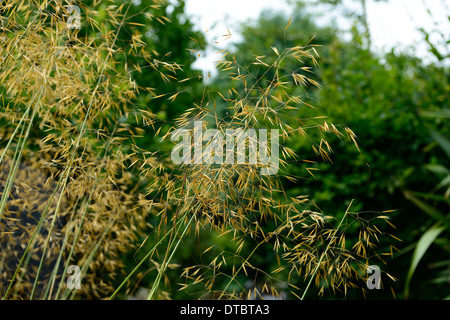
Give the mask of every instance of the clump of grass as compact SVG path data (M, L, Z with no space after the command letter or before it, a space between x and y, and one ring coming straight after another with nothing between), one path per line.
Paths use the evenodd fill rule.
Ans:
M327 141L327 135L346 138L358 148L355 135L348 127L336 126L320 117L298 118L304 108L313 108L300 96L292 96L289 89L295 85L305 88L309 85L319 86L318 82L301 74L311 69L306 64L317 65L317 53L314 44L282 49L272 48L277 56L271 62L267 57L256 56L252 64L263 69L253 73L249 71L249 66L239 65L236 56L218 61L217 65L233 85L227 94L208 92L195 107L188 110L177 121L175 128L189 128L195 119L211 123L225 137L227 129L241 130L241 135L249 129L266 128L279 128L282 143L280 147L280 172L274 175L261 175L259 170L267 165L259 162L253 165L231 164L206 165L202 164L191 164L183 167L180 174L185 182L180 190L184 194L180 198L183 215L175 214L173 224L180 220L197 234L204 230L211 230L219 237L226 237L231 241L233 249L228 251L215 245L207 248L196 260L202 261L202 265L185 267L182 274L186 278L179 288L189 291L201 282L206 289L200 297L235 298L259 298L261 293L279 296L277 288L287 288L295 297L304 298L313 282L318 288L319 295L326 289L346 292L350 288L360 287L365 293L364 279L370 262L383 261L382 254L392 255L393 247L386 253L377 252L376 244L385 233L375 226L376 219L389 220L386 215L351 213L351 204L345 213L334 212L327 215L317 210L306 195L289 196L283 188L283 178L296 182L296 178L288 175L284 171L291 163L312 162L298 157L293 150L287 147L289 140L301 138L310 139L315 153L325 161L331 161L332 148ZM260 250L267 253L271 251L279 266L274 270L266 270L252 263L253 256ZM354 243L346 240L346 230L356 226L359 230L359 240ZM291 70L283 67L285 59L295 59L298 64L298 70ZM249 290L243 286L242 277L260 285ZM294 285L299 277L305 280L305 288L301 289ZM215 108L221 104L225 106L226 116L219 117L220 111ZM318 141L314 140L308 133L313 130L319 131ZM273 74L273 78L266 79L268 74ZM224 51L224 58L230 53ZM312 168L305 169L312 174ZM251 252L243 256L242 252ZM204 153L203 157L212 155Z
M365 271L372 258L381 258L375 244L384 233L372 223L387 216L370 217L350 212L325 214L313 208L306 195L287 196L280 178L296 179L285 174L283 169L299 159L293 150L281 143L281 169L277 175L261 176L260 171L266 164L174 165L169 157L139 147L133 139L143 133L143 127L160 125L150 105L145 107L135 104L140 91L150 91L156 98L168 93L155 92L150 88L138 88L130 76L132 72L119 62L134 54L144 59L150 70L159 74L162 80L184 82L182 68L175 62L160 61L134 33L129 43L118 38L121 28L133 22L128 13L130 5L103 5L95 0L90 7L83 7L90 32L81 33L67 27L67 1L5 1L0 5L2 24L0 77L2 101L1 113L2 135L1 166L0 235L3 255L0 273L0 292L3 299L37 299L114 298L123 292L129 293L138 283L143 267L153 274L148 299L170 298L168 270L176 270L184 279L179 288L190 292L196 287L198 297L235 298L257 296L259 291L245 288L242 281L252 274L262 282L262 292L278 295L279 284L286 284L293 295L303 298L313 282L322 294L325 289L346 291L365 277ZM329 162L332 149L326 139L329 134L347 138L356 144L355 134L348 128L336 126L318 117L299 119L298 114L305 108L312 108L302 97L289 95L285 87L320 85L305 75L305 59L316 66L317 53L313 44L289 48L273 48L277 58L273 61L257 56L253 64L274 75L270 81L257 78L233 59L219 61L218 66L232 84L227 92L205 92L172 125L169 130L155 129L166 139L177 128L188 128L196 120L204 120L224 134L227 129L278 128L283 143L298 136L311 140L308 130L319 130L319 141L310 140L317 155ZM200 236L205 231L227 239L227 250L215 244L201 250L197 261L204 261L201 265L178 266L176 257L189 240ZM268 249L279 266L274 270L266 270L252 262L258 251ZM82 290L70 290L67 286L67 271L70 265L77 265L81 270ZM144 254L131 271L124 274L121 254L132 250ZM356 225L360 229L358 242L351 244L346 241L346 229ZM283 69L284 59L296 59L299 70ZM94 20L98 9L107 12L108 20ZM215 104L226 105L227 116L220 116ZM298 277L305 279L305 288L297 288ZM170 93L169 101L175 102L179 93ZM152 229L141 245L136 242ZM154 264L154 270L147 266L149 261Z
M84 286L82 296L99 298L112 291L111 284L100 280L106 274L111 278L124 267L119 255L129 250L140 230L147 228L146 216L152 212L152 205L142 200L144 196L138 188L143 180L159 181L154 176L154 159L150 152L139 150L126 142L138 133L127 121L138 109L131 102L136 95L136 89L131 77L127 73L116 68L117 59L121 57L123 49L116 45L118 31L127 23L128 6L109 6L105 9L98 1L85 9L87 22L92 28L92 33L81 36L76 29L68 29L67 22L69 1L8 1L1 4L3 33L1 49L2 63L0 78L2 93L2 136L7 143L2 149L2 163L9 158L8 169L4 169L5 182L1 198L2 242L7 247L22 245L21 254L14 263L2 265L1 292L3 298L69 298L73 292L66 291L65 272L70 264L81 267ZM26 197L25 193L18 191L22 206L14 206L14 189L20 190L18 183L23 183L25 189L44 185L49 190L46 197ZM16 180L23 165L31 163L40 170L40 179L32 182ZM99 8L106 11L117 24L117 29L101 25L94 19ZM25 215L31 215L35 222L26 224ZM8 235L12 230L20 233L13 237ZM144 168L140 174L136 173L139 167ZM42 275L45 269L51 275ZM47 265L55 266L49 271ZM153 66L159 62L151 60Z

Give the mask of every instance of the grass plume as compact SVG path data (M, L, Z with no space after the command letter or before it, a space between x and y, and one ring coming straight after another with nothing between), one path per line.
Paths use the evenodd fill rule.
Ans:
M321 294L326 289L347 291L365 278L365 271L372 259L382 259L375 244L385 233L373 224L388 217L355 213L322 213L303 195L288 195L283 189L283 179L296 179L285 174L285 168L303 161L287 146L293 138L309 139L312 147L324 161L331 161L332 149L326 138L332 134L356 144L356 137L350 128L332 125L321 117L298 116L312 107L302 96L293 96L284 89L297 85L306 95L309 86L320 86L315 80L306 76L305 71L310 71L305 62L316 67L318 55L313 43L289 48L273 48L275 58L256 56L251 65L240 65L237 58L227 54L217 64L223 78L229 82L229 90L215 93L206 86L202 96L192 98L192 103L181 116L173 121L158 119L151 104L144 106L137 101L141 92L150 92L155 100L165 95L171 103L187 92L156 92L150 87L139 87L133 80L133 71L127 63L132 55L145 61L145 68L158 75L161 81L184 83L183 68L176 61L168 62L165 54L150 50L136 30L127 41L118 37L123 27L133 31L134 18L128 14L132 3L119 5L97 1L84 7L86 30L68 29L67 1L12 1L1 2L0 91L1 95L0 232L1 245L0 292L2 299L89 299L112 298L131 293L147 273L153 279L148 295L149 299L171 298L170 288L174 287L198 298L245 298L259 295L257 288L245 288L245 278L260 284L261 291L275 295L284 285L296 297L304 296L313 282ZM196 164L175 166L166 152L158 149L158 143L169 145L168 138L176 128L186 128L192 134L193 121L204 121L225 135L227 129L273 128L280 131L281 147L280 172L272 176L259 175L266 164ZM154 150L144 150L136 141L148 127L154 127L159 140ZM66 284L69 265L77 265L81 270L82 290L70 290ZM268 271L254 261L257 251L267 248L271 258L277 260L279 268ZM121 256L129 251L144 254L128 274ZM205 248L200 242L195 250L188 245L205 236L226 239L226 249L216 242ZM182 246L199 264L181 265L176 258ZM346 230L355 227L359 229L359 242L346 241ZM285 59L297 60L298 70L284 69ZM168 271L179 273L178 283L171 283ZM162 16L147 16L163 24L171 22ZM252 69L257 67L262 76L255 76ZM161 1L152 1L151 5L157 7ZM303 289L294 284L306 283Z

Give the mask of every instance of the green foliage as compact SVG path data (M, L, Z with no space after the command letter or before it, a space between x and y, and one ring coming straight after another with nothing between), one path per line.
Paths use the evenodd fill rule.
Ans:
M404 295L407 298L410 294L410 285L413 274L424 254L428 251L430 246L434 243L438 244L443 250L444 259L437 262L433 262L434 269L439 269L432 272L434 278L431 280L431 284L445 286L448 281L450 273L448 269L450 254L450 243L448 233L450 233L450 213L449 188L446 187L449 185L449 170L445 167L441 165L428 165L427 167L430 171L438 173L438 177L443 171L444 179L433 189L437 191L445 187L447 188L443 196L432 193L422 193L405 191L405 197L415 204L419 208L437 222L426 231L422 235L415 246L410 268L405 282ZM432 136L450 159L450 141L431 128L430 132ZM441 239L436 238L443 232L448 235ZM426 200L433 200L433 204L428 204ZM444 298L446 293L444 291L440 298ZM440 211L441 206L445 212Z
M407 275L405 286L405 297L408 297L409 293L410 282L413 274L419 262L429 247L435 240L445 228L439 224L435 224L422 235L416 246L416 248L413 254L411 265Z

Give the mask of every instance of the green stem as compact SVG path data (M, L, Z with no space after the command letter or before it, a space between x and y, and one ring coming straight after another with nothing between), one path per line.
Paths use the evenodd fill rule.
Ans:
M70 263L74 250L75 245L78 240L79 235L84 221L88 206L89 202L89 200L84 203L85 204L82 217L81 218L80 224L75 235L69 254L67 258L64 270L62 274L60 282L55 298L55 300L57 300L59 296L64 281L64 277L66 273Z
M342 223L346 217L349 210L352 204L353 200L352 200L345 213L333 235L325 250L322 254L310 279L305 289L301 298L301 300L304 300L306 294L322 262L328 251L330 246L334 239L336 234L339 230Z
M0 220L1 220L4 208L8 199L10 191L12 187L18 167L19 167L24 147L30 131L36 111L38 107L36 106L33 111L25 136L23 138L23 133L25 128L23 125L21 132L19 140L18 145L15 152L13 162L12 160L10 171L8 175L2 195L0 203ZM24 115L15 130L12 137L10 138L5 150L0 158L0 163L2 161L7 149L8 148L24 118L28 113L37 95L37 93L32 99ZM43 89L41 86L40 95L37 102L38 104L43 94Z
M168 233L166 233L152 248L141 260L136 266L127 276L108 299L109 300L113 299L125 284L137 271L145 261L147 261L153 254L156 249L163 241L168 235ZM180 219L180 224L182 223Z
M237 275L244 266L249 260L253 254L254 254L261 244L265 243L264 242L260 242L253 250L241 265L237 271L235 273L222 291L221 295L219 296L218 300L220 300L232 282L233 282Z
M167 260L162 266L160 270L149 294L147 298L147 300L155 299L154 298L158 290L161 278L167 268L167 267L176 251L183 238L190 226L195 217L195 214L193 214L178 240L171 254Z

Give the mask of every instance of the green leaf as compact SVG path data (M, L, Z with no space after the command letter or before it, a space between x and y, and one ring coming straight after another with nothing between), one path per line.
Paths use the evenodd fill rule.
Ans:
M419 192L406 191L406 192L410 192L413 195L418 198L422 198L424 200L431 200L441 202L450 205L450 199L447 198L443 195L433 193L427 192L429 193ZM450 222L449 225L450 227Z
M438 176L445 176L449 174L450 174L450 172L447 167L437 164L427 164L423 166L428 170L432 172Z
M446 138L436 131L432 129L430 129L431 135L442 148L448 156L450 159L450 141Z
M420 110L418 115L428 117L449 118L450 118L450 110L442 109L438 110L428 111Z
M435 224L423 234L417 243L415 250L412 257L412 261L407 276L405 283L405 287L404 292L406 299L409 295L410 282L416 268L423 256L431 245L439 235L446 228L439 222Z
M450 175L449 175L441 181L437 186L437 188L440 188L446 186L450 184Z

